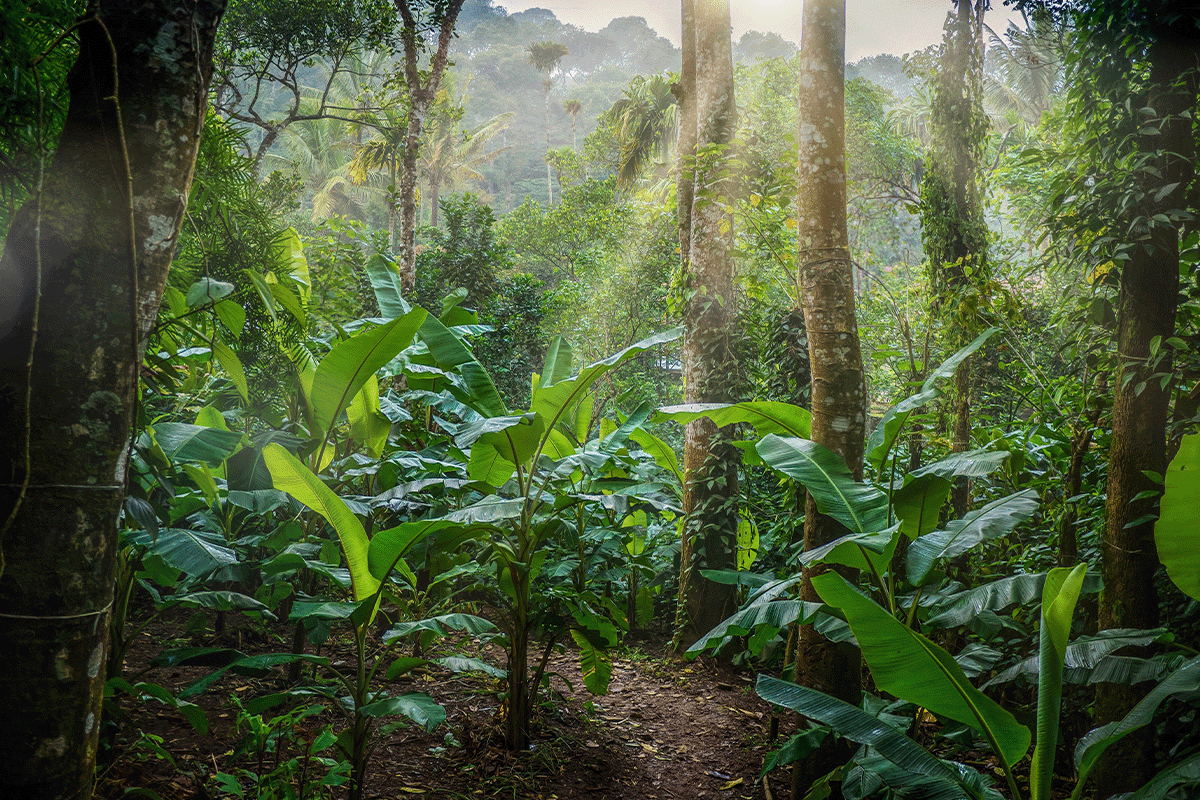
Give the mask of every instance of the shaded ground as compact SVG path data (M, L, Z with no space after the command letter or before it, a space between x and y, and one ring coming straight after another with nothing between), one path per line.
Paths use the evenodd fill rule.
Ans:
M551 686L560 696L543 706L530 751L514 755L502 749L496 721L498 681L481 675L453 675L443 671L415 672L391 687L395 691L426 691L447 708L447 723L431 734L409 727L381 735L371 761L367 796L381 798L506 798L536 800L617 800L621 798L764 798L763 785L756 778L767 750L768 707L752 692L753 675L707 660L679 664L665 657L665 642L660 635L616 655L609 695L593 699L582 686L576 654L570 650L551 659ZM238 756L234 752L245 734L233 697L243 704L287 686L281 673L260 679L228 675L195 701L205 710L213 728L206 737L196 733L179 712L158 703L124 704L129 711L108 769L101 778L98 797L158 796L164 800L232 797L218 789L215 772L235 775L240 768L262 774L295 759L291 773L293 785L305 780L309 797L344 797L345 789L314 795L311 786L327 770L315 756L334 756L334 747L304 758L304 747L317 738L323 726L339 721L328 711L288 726L288 737L278 755L266 751L261 764L253 754ZM153 623L134 646L126 663L127 673L136 674L165 646L191 644L234 646L249 654L286 651L284 627L275 636L245 629L174 642L182 623ZM137 678L176 690L208 672L200 667L149 668ZM352 654L335 644L323 655L348 666ZM248 798L257 796L244 773L240 783ZM771 785L773 796L783 796L782 785Z

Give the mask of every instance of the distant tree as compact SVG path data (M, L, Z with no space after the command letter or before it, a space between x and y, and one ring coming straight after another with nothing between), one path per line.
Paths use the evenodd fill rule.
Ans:
M563 107L564 111L571 116L572 124L572 148L578 153L577 122L577 115L582 110L583 106L581 101L574 98L564 100Z
M427 141L420 157L420 172L429 187L430 226L437 228L439 223L440 192L444 188L450 191L461 191L466 184L479 181L482 177L477 168L493 160L509 147L490 148L492 139L507 128L511 112L489 119L469 130L464 130L457 125L462 115L436 114L430 116L431 123L427 131Z
M734 60L740 64L752 64L762 61L776 58L789 59L797 54L798 48L795 44L786 40L778 34L773 32L746 31L734 47Z
M40 163L34 192L11 221L0 258L0 422L5 432L0 445L0 557L0 701L9 716L0 732L0 797L42 800L91 797L106 677L103 669L112 605L118 522L122 510L143 351L156 318L184 215L205 114L217 26L225 5L223 1L108 0L91 2L74 29L79 54L65 79L70 99L53 164Z
M543 74L543 85L545 92L545 109L544 118L545 140L545 151L548 156L550 149L550 93L553 86L553 74L558 68L562 58L569 54L569 50L560 43L549 41L542 41L528 44L526 51L529 62L537 71ZM547 159L546 166L546 176L548 203L553 206L553 190L551 166Z
M332 118L352 121L355 108L336 92L337 82L362 70L361 54L387 42L395 20L387 0L311 0L282 3L271 0L232 0L218 39L213 104L225 116L259 129L262 134L253 152L260 163L284 130L295 122ZM319 60L324 68L320 86L307 86L305 82L313 77L311 67Z
M643 176L651 165L657 163L665 166L678 135L679 109L669 76L654 75L648 78L640 76L635 77L620 99L615 102L605 114L606 120L612 124L620 146L620 154L617 175L619 184L627 186Z
M456 21L464 0L393 0L403 23L400 36L403 46L403 94L408 113L398 194L401 211L400 218L399 267L402 290L411 294L416 284L416 189L418 177L418 160L425 120L434 101L449 58L449 50ZM434 38L436 46L426 66L422 67L422 57L426 52L430 38Z

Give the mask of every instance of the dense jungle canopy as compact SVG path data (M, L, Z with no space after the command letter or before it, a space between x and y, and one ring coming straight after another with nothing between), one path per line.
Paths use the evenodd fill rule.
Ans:
M943 37L923 50L846 61L846 0L804 0L801 42L759 30L731 36L730 0L681 0L679 46L633 15L588 32L541 8L509 13L501 0L42 0L0 4L0 707L0 800L90 798L656 797L1186 800L1200 794L1200 183L1200 7L1187 0L1005 0L1006 29L984 23L990 0L946 0Z

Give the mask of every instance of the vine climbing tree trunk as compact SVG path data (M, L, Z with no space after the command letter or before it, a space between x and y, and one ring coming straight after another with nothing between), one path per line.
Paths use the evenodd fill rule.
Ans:
M0 702L7 719L0 734L0 799L38 800L90 797L97 748L117 534L137 391L137 372L147 335L155 321L186 203L206 108L214 39L224 0L93 0L78 30L79 56L67 79L71 99L61 139L39 193L19 211L10 228L0 263L0 422L0 518L3 528L0 586Z
M1151 222L1147 239L1128 250L1130 257L1122 264L1119 296L1117 350L1120 361L1115 382L1106 497L1106 522L1102 544L1102 572L1105 586L1100 604L1099 629L1157 627L1160 615L1154 577L1159 565L1153 534L1160 485L1146 473L1164 473L1167 465L1167 426L1172 388L1160 378L1172 372L1169 346L1155 352L1153 341L1166 342L1174 333L1179 287L1179 231L1175 224ZM1137 138L1140 151L1153 155L1143 172L1145 196L1156 198L1143 213L1147 218L1172 216L1195 182L1196 141L1193 120L1200 86L1200 47L1196 43L1194 23L1186 14L1177 16L1164 4L1148 55L1150 74L1146 106L1156 113ZM1127 738L1105 758L1097 775L1101 797L1141 787L1153 773L1153 736L1151 728ZM1099 684L1096 703L1098 724L1120 719L1137 703L1146 690L1133 684Z
M840 455L856 478L861 480L865 429L865 387L855 309L852 266L847 243L844 94L845 0L806 0L803 11L800 80L798 207L798 279L803 299L812 383L812 439ZM795 666L797 683L821 690L857 707L861 692L861 659L856 649L829 641L810 625L801 629ZM849 753L838 747L826 747L794 766L793 797L803 797L813 782L844 761ZM805 502L804 549L815 549L847 533L834 519L820 514L811 496ZM823 567L804 568L800 597L807 601L821 602L810 581Z
M930 119L931 142L927 162L929 166L921 186L922 240L934 288L933 311L945 324L951 351L970 343L979 328L977 295L988 280L987 233L979 187L979 165L989 125L982 109L983 15L989 0L956 0L956 9L947 20L941 59L935 80ZM961 362L952 381L951 448L955 453L969 449L972 358ZM965 515L969 506L969 481L959 477L950 494L956 518Z
M683 0L692 8L694 35L684 41L684 49L693 48L694 68L694 150L699 154L691 183L690 229L684 259L686 287L684 361L685 400L689 403L730 402L736 392L736 358L733 351L734 316L733 220L718 199L733 192L732 182L720 175L736 125L736 117L728 0ZM681 543L680 623L675 645L685 648L736 610L736 587L707 580L700 569L735 569L737 519L737 450L730 441L731 431L719 431L709 420L699 420L686 425L684 452L684 508L686 520ZM689 95L693 90L685 84L682 90Z

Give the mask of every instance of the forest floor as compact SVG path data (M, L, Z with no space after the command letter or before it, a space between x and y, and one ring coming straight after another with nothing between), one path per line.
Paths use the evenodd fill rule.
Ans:
M660 630L616 652L608 695L594 698L583 687L575 649L554 655L549 664L553 702L543 701L529 751L513 754L504 749L497 719L499 681L479 674L453 674L441 670L411 673L389 687L393 692L424 691L447 708L447 722L430 734L411 726L380 735L370 759L366 798L510 798L514 800L649 800L680 798L725 798L747 800L786 796L780 772L767 790L757 776L768 751L769 707L753 693L753 673L705 658L685 662L669 658L666 634ZM236 796L219 790L214 774L240 775L245 798L294 797L283 793L256 795L244 770L262 774L295 758L292 776L306 768L302 742L311 740L322 726L340 721L328 710L300 721L286 732L279 758L268 752L260 767L257 756L234 754L249 728L236 705L287 688L281 670L269 677L251 678L228 674L193 701L204 709L212 727L208 735L198 735L179 712L155 701L123 704L128 713L96 794L105 800L134 796L179 800L217 799ZM285 629L230 628L224 633L184 637L181 621L152 622L139 636L126 659L126 676L176 691L211 671L200 667L150 667L150 661L168 646L227 646L252 654L287 651ZM352 664L352 649L334 641L322 652L336 664ZM345 797L345 787L323 794L308 793L306 797ZM309 776L325 770L310 759ZM493 663L502 663L497 652L482 652ZM330 747L318 755L332 757L337 749Z

